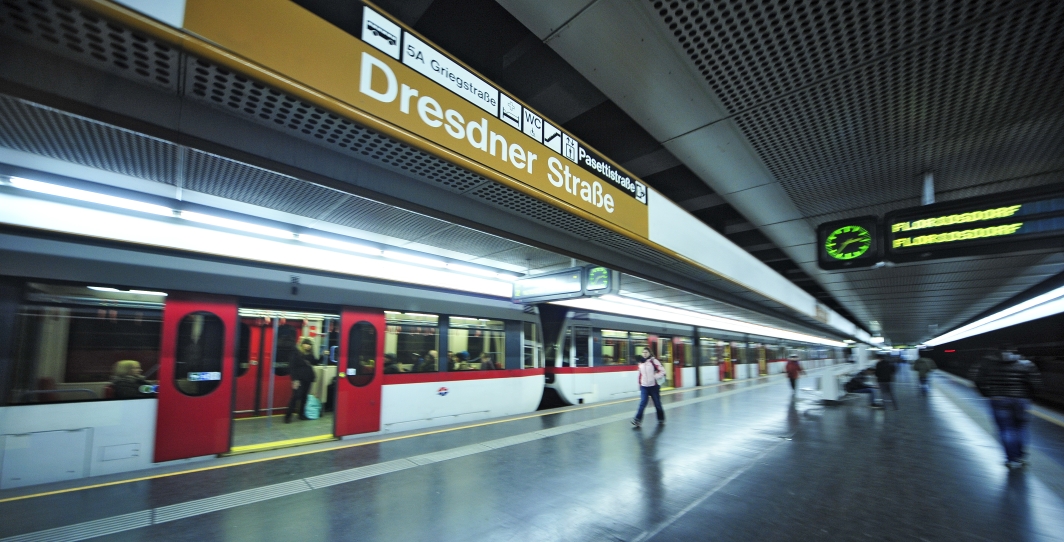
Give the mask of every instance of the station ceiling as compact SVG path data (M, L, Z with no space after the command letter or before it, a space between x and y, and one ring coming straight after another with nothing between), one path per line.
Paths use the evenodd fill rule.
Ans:
M550 2L531 0L383 0L378 4L594 146L830 306L897 343L914 343L948 330L1064 270L1064 256L1054 251L954 259L853 271L822 272L816 265L814 230L818 223L919 205L924 174L934 175L937 202L1064 182L1064 3L1053 0L1007 1L976 0L880 1L750 1L574 0Z

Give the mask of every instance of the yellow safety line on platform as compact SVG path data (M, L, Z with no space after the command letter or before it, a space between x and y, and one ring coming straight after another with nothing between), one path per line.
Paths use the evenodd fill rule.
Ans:
M220 465L215 465L167 473L163 473L134 478L25 495L0 499L2 503L105 487L208 471L326 452L443 433L557 414L630 402L640 400L637 397L609 402L592 404L552 410L524 416L411 434L366 441L320 449L297 452L278 456L253 459ZM722 382L689 388L674 389L663 394L672 394L711 388L734 383L733 382ZM776 374L748 379L752 381L768 378Z
M1028 411L1034 415L1044 420L1052 423L1061 427L1064 427L1064 422L1058 418L1044 413L1034 408Z
M239 455L248 453L264 451L320 442L336 439L332 434L323 434L314 436L263 443L232 447L230 451L225 456Z
M240 418L233 418L234 421L242 421L249 420L264 419L268 417L281 417L286 415L282 413L280 414L274 414L270 416L263 415L257 416L248 417Z

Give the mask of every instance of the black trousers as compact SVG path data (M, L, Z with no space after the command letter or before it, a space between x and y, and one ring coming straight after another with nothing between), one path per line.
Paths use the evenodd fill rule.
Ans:
M298 389L293 389L286 415L286 419L293 414L297 414L301 418L305 416L304 411L305 406L308 395L310 383L300 381L300 385Z
M790 384L792 388L793 391L796 391L796 384L798 379L796 378L789 378Z

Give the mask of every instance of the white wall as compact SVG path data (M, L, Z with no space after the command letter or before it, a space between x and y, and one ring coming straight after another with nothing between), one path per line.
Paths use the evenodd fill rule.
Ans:
M3 457L0 461L0 489L136 470L152 466L157 403L155 399L132 400L11 406L0 408L0 438L2 442Z
M383 385L381 422L382 432L393 432L534 412L541 401L545 378L543 374L523 377L498 378ZM446 393L441 393L441 388L446 388Z

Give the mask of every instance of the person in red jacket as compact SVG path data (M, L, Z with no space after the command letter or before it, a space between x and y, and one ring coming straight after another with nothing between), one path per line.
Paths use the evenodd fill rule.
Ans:
M806 374L804 370L800 365L797 355L793 354L788 357L787 363L785 367L785 371L789 379L792 390L792 394L796 394L797 390L797 381L800 375Z
M649 349L644 346L641 356L637 356L638 366L638 382L640 387L641 397L638 409L635 417L631 423L637 428L641 426L644 411L649 397L653 399L659 424L665 424L665 417L660 398L660 386L658 381L665 377L665 371L660 362L653 357Z

